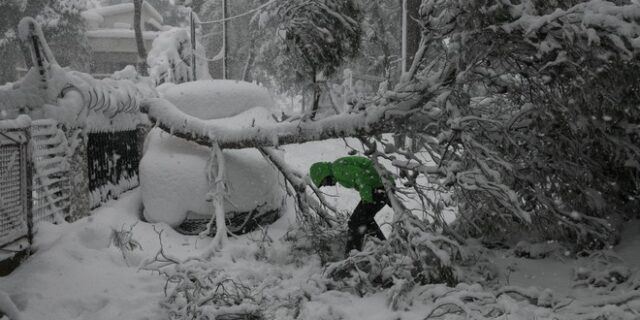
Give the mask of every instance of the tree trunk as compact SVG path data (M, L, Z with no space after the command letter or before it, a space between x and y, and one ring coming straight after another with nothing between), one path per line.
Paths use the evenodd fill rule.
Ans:
M318 84L317 78L317 74L318 73L314 72L312 86L313 84L313 102L311 115L311 119L314 119L318 110L319 106L320 96L320 88Z
M134 6L134 20L133 22L135 35L138 54L138 59L136 68L139 74L146 76L147 74L147 68L146 61L147 55L146 50L144 46L144 40L142 30L142 23L141 19L142 7L145 0L133 0Z
M404 19L406 19L405 31L404 48L403 56L404 62L403 64L404 68L403 72L407 72L413 63L414 57L418 49L421 37L421 31L418 22L418 18L421 0L404 0L406 3L406 10Z
M245 81L250 82L251 80L251 70L253 66L255 59L255 38L251 37L248 55L246 63L243 71L242 80Z

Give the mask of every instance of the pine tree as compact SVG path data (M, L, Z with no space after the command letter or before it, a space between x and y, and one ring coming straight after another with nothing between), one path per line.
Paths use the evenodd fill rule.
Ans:
M85 7L85 1L77 0L56 0L34 1L11 0L0 3L0 52L3 58L0 62L0 83L17 80L16 67L25 64L28 68L31 61L30 57L24 58L24 54L28 52L19 42L16 36L18 23L24 16L32 16L40 23L51 48L59 63L63 66L69 66L74 69L87 72L90 52L84 33L84 23L80 13Z

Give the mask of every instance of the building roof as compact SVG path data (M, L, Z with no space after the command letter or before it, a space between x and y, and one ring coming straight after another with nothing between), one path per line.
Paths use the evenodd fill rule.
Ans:
M134 7L133 3L124 3L120 4L91 9L85 11L81 14L85 19L94 21L99 20L101 17L119 14L134 11ZM150 17L154 19L160 23L163 23L163 18L157 10L147 2L143 2L143 9L152 16Z

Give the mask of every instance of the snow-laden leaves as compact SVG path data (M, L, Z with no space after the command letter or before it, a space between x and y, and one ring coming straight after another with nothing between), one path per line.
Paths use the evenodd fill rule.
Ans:
M447 175L446 183L458 191L461 212L470 221L458 224L463 231L485 236L511 230L519 224L502 215L505 209L523 221L533 222L535 238L569 240L581 247L597 247L616 240L615 229L629 207L626 203L638 194L638 170L624 165L639 156L638 134L627 129L637 126L640 116L636 107L640 99L637 89L627 84L639 82L638 46L640 7L636 2L580 1L464 1L431 0L422 2L421 21L425 29L424 48L413 82L425 85L429 88L440 87L446 99L435 99L425 95L426 105L438 106L445 113L433 130L440 131L439 144L427 143L436 156L441 156L440 165ZM419 136L407 129L409 137Z

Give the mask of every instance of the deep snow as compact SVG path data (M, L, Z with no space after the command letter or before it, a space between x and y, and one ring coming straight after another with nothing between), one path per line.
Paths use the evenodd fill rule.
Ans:
M165 279L157 274L137 268L146 260L153 257L159 248L158 234L153 229L162 230L162 240L165 251L181 259L201 254L210 240L178 234L165 224L151 224L139 221L141 198L140 190L134 190L92 212L92 216L70 224L55 225L41 224L35 240L37 251L9 276L0 278L0 291L6 292L20 311L23 319L36 320L99 319L165 319L166 315L158 303L164 299ZM222 268L229 275L270 284L262 294L286 296L315 291L313 284L323 271L317 258L309 257L301 264L291 263L291 246L277 240L284 236L294 219L294 212L289 209L282 218L267 228L269 236L275 242L265 251L267 259L255 259L260 249L256 239L261 237L260 230L231 240L226 249L211 260L211 265ZM315 293L312 300L301 304L299 319L422 319L428 310L428 305L418 303L406 310L393 311L387 307L387 297L382 293L359 297L348 293L329 290ZM508 278L511 285L548 287L558 294L572 296L589 295L591 291L571 288L573 272L583 261L559 257L536 260L517 258L505 251L495 251L493 258L504 272L509 265L513 270L508 277L503 273L504 284ZM285 146L287 161L298 170L306 170L312 162L334 159L347 153L342 139ZM632 222L623 235L623 244L616 250L637 269L639 266L640 233L637 232L640 222ZM332 200L341 210L351 210L357 202L357 193L337 187L324 189ZM133 239L139 242L141 248L124 253L110 243L113 230L129 230L131 227ZM287 319L284 309L274 308L274 318ZM533 319L534 313L522 311L522 316L509 319ZM378 218L390 219L390 211L386 207ZM350 144L357 145L356 141L349 140Z

